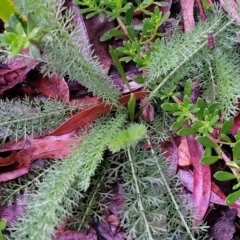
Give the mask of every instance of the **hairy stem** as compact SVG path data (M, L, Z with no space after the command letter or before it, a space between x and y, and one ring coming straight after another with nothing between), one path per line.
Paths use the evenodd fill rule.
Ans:
M147 219L146 220L146 216L144 212L143 204L141 200L141 195L139 187L138 180L137 180L135 171L131 155L130 148L128 148L127 151L130 164L133 176L134 181L135 183L136 191L138 195L138 204L140 211L141 215L142 215L145 222L146 230L148 235L148 239L150 240L154 240L150 231Z
M151 152L156 161L155 161L160 174L162 179L169 194L177 212L182 222L182 223L188 234L191 239L192 240L196 240L191 232L191 231L180 209L178 203L177 203L169 185L165 176L158 161L157 160L156 154L153 148L151 148ZM146 136L147 141L150 146L152 146L152 143L150 141L148 136Z

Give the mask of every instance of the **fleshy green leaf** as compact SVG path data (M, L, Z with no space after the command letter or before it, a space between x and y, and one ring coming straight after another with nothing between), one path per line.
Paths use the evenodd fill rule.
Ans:
M125 72L120 62L116 53L112 47L110 45L110 51L109 49L111 56L111 57L120 75L122 79L129 89L131 92L131 88L127 79L126 76Z
M219 117L220 116L216 115L211 119L210 123L212 127L217 121L218 121Z
M0 17L2 20L6 22L10 17L10 15L17 12L18 11L16 7L12 1L10 0L1 0L0 3Z
M228 172L223 171L219 171L214 174L214 178L220 181L226 181L231 180L236 178L237 177L233 174Z
M238 141L240 141L240 128L235 136L235 139Z
M127 32L130 39L134 42L138 39L137 36L137 35L134 29L133 28L133 27L128 26L127 28Z
M240 154L240 141L238 141L234 144L233 151L233 160L235 161L239 158Z
M193 128L182 128L184 129L180 129L177 134L180 136L188 136L194 134L196 134L198 132L197 129Z
M135 96L132 92L129 100L128 103L128 110L130 119L133 123L135 114L136 100Z
M41 57L39 49L33 44L31 44L29 45L29 49L31 56L35 59L40 59Z
M233 190L235 190L239 188L240 188L240 182L239 182L233 186Z
M216 102L212 103L212 104L208 106L208 110L210 114L213 114L217 109L218 111L218 109L221 104L219 102Z
M4 230L6 228L6 224L7 222L5 218L1 218L0 223L0 231Z
M237 200L240 196L240 191L237 191L229 195L228 196L226 199L226 204L231 204L237 201Z
M231 162L227 162L226 165L230 167L232 167L238 169L239 169L239 167L237 163L232 161Z
M232 127L234 122L234 120L231 116L231 118L227 120L223 123L220 133L221 134L228 134Z
M205 147L216 148L217 146L217 144L212 141L212 140L205 136L198 136L196 139L199 143Z
M145 80L142 76L138 76L134 78L133 77L133 81L139 84L143 84L145 81Z
M106 32L101 36L100 41L106 41L112 38L112 37L123 36L125 35L124 32L118 30L119 27L115 28L114 28Z
M204 164L209 165L213 164L217 161L219 160L219 156L205 156L201 159L201 163Z
M164 103L160 106L166 111L175 111L179 110L179 105L175 103Z
M188 119L184 118L179 121L174 122L171 127L171 129L176 131L177 130L183 126L183 125L187 120Z
M189 97L190 97L192 90L192 83L191 79L188 79L185 84L184 89L184 97L185 95Z
M230 143L232 142L230 138L225 134L222 134L220 135L221 139L222 139L227 142Z
M208 147L206 147L204 152L204 156L208 157L206 156L212 156L212 148Z
M127 10L125 19L126 21L126 26L127 26L131 25L134 13L134 9L132 5L128 10Z
M205 103L203 99L202 98L198 98L197 101L197 106L199 109L199 111L197 113L198 119L201 120L203 119L203 115L205 107Z

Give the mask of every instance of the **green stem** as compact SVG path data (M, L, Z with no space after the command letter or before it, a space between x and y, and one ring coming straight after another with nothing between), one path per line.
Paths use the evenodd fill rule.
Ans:
M118 23L123 31L126 35L126 37L127 35L130 40L130 38L128 34L127 29L121 18L121 17L118 16L116 19L117 19Z
M178 203L177 203L169 185L165 176L157 159L156 154L153 149L154 148L151 148L151 152L156 161L155 161L160 174L162 179L169 194L177 212L191 240L196 240L191 232L191 231L179 207ZM148 136L146 136L147 141L150 146L152 146L152 143L150 141Z
M183 61L167 75L162 81L151 93L148 97L148 101L150 101L157 93L164 84L182 67L186 64L189 60L190 59L198 52L209 43L208 42L207 40L199 46L196 50L191 53L189 53L189 57L187 58ZM214 34L213 33L213 37L215 37L223 31L232 24L235 20L233 19L226 24L226 25L221 28Z
M130 148L128 148L127 151L130 164L133 176L133 177L135 184L136 190L138 197L138 206L140 210L140 212L144 220L145 224L148 237L148 240L154 240L151 234L150 227L149 229L149 224L147 220L145 215L144 210L143 204L141 200L141 195L139 187L138 180L137 180L135 171L131 155Z

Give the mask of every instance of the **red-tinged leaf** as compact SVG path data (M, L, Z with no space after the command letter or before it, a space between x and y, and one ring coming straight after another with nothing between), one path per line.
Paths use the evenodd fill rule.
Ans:
M193 136L188 136L187 139L188 147L191 160L193 167L194 180L193 193L193 203L195 207L195 215L199 217L194 221L194 226L198 226L199 224L203 219L207 211L210 199L211 189L211 174L210 167L206 165L201 165L200 160L204 154L204 150L202 146L197 142Z
M211 202L221 205L226 205L226 196L218 186L213 182L212 183L212 189L211 198ZM236 203L230 204L230 207L234 207L235 208L240 212L240 202L238 201L234 202Z
M234 118L234 122L232 127L230 131L231 134L235 135L238 131L240 128L240 114L239 114Z
M23 214L25 207L26 209L27 201L27 197L24 195L19 194L21 195L17 196L13 204L9 205L7 205L7 204L2 207L1 207L0 211L1 213L1 218L5 218L7 221L7 226L10 227L11 227L12 223L16 221L19 216Z
M194 14L193 15L194 1L192 0L182 0L181 3L181 7L183 15L184 28L185 32L189 32L195 25Z
M55 238L52 239L54 240L65 240L69 239L74 240L97 240L98 238L95 231L91 228L89 232L87 233L82 233L75 231L69 230L57 232Z
M227 13L233 18L235 19L238 24L240 24L240 18L238 10L238 6L239 8L237 1L233 0L221 0L219 1L222 6Z
M14 159L14 163L12 167L8 169L8 172L1 173L1 167L0 170L0 182L3 182L11 180L28 173L31 162L36 159L41 158L46 158L57 159L65 157L71 154L69 147L70 145L73 146L79 144L81 137L76 138L73 133L57 137L53 136L48 136L44 138L39 139L27 140L24 148L17 153Z
M35 68L35 66L39 63L35 60L33 60L25 66L21 65L20 67L17 63L15 64L11 63L12 66L16 66L16 68L14 68L11 70L10 70L4 75L4 79L7 84L7 85L1 87L0 91L0 95L1 94L5 91L12 88L13 87L17 84L22 82L27 74L30 70ZM12 62L14 60L13 58Z
M56 76L52 76L51 78L47 77L43 77L41 74L35 73L33 73L29 75L26 80L28 84L32 86L45 95L52 98L56 98L60 100L62 100L67 103L69 102L69 89L67 83L66 83L64 78L60 78Z
M17 156L17 151L12 151L12 152L9 156L4 158L5 157L0 157L0 167L7 166L13 164L15 160L16 154Z
M84 110L70 118L48 135L51 136L57 136L68 133L85 126L100 116L106 114L111 111L113 107L105 103L101 103L97 105L88 109ZM136 100L138 100L147 96L148 92L143 91L134 93ZM119 103L125 105L127 104L130 98L130 94L123 96L119 99Z
M153 105L150 103L146 103L146 101L147 100L143 99L141 101L141 106L143 106L142 115L146 120L150 121L150 122L154 120L154 113L155 113Z
M182 136L181 141L178 147L178 157L179 157L178 161L178 165L181 166L187 166L191 165L191 159L188 147L187 138Z
M179 138L172 138L168 141L164 141L166 142L161 143L161 148L164 155L167 159L169 159L171 167L170 167L172 174L176 174L178 166L179 156L178 146L179 144Z
M188 169L184 170L183 169L179 169L179 177L181 182L183 186L187 188L192 194L193 190L193 181L194 181L193 177L193 173Z

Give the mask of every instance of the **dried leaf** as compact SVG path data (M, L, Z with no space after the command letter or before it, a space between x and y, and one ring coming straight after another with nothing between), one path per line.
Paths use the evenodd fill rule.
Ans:
M0 167L7 166L13 164L15 160L16 154L17 156L17 151L12 151L12 152L9 156L4 158L5 157L0 157Z
M189 136L188 138L187 136L187 141L192 164L193 166L194 181L193 192L193 202L195 206L195 212L196 216L199 216L199 218L195 220L194 225L197 226L203 219L207 211L210 199L211 189L211 174L210 167L207 165L203 165L200 163L200 159L202 158L204 151L202 146L195 140L193 136Z
M70 118L61 125L59 127L49 134L49 136L57 136L71 132L86 125L94 120L100 116L106 114L111 111L112 107L112 106L108 105L105 103L101 103L97 105L88 109L84 110ZM149 93L143 91L134 93L136 100L138 100L144 97ZM130 94L124 96L119 99L119 102L126 105L128 102L130 98Z
M60 78L56 76L52 76L51 78L47 77L43 77L41 74L33 73L28 76L26 80L28 84L32 86L45 95L52 98L57 98L57 99L65 101L67 104L69 101L69 89L67 83L66 83L64 78Z
M6 84L0 88L0 94L1 94L5 91L12 88L13 87L17 84L23 81L28 72L35 67L38 63L36 60L32 60L31 62L26 65L28 66L22 66L24 65L18 66L20 65L16 64L16 69L14 68L5 72L2 71L2 73L0 71L0 75L3 74L4 74L4 77L3 77Z
M194 4L194 0L181 0L181 5L183 17L184 26L185 32L189 32L195 25L194 17L193 12Z
M57 137L53 136L48 136L41 139L37 139L27 140L21 143L25 147L18 152L15 157L11 168L9 168L7 172L2 172L0 167L0 182L3 182L11 180L28 173L31 162L36 159L41 158L45 158L58 159L67 156L71 154L69 147L78 144L81 138L76 138L72 132L71 134L67 134L62 136ZM14 144L12 148L17 148ZM12 149L7 149L10 150Z
M179 155L178 164L180 166L187 166L191 165L191 157L189 152L187 139L186 137L182 137L181 140L180 145L178 147L178 157Z

